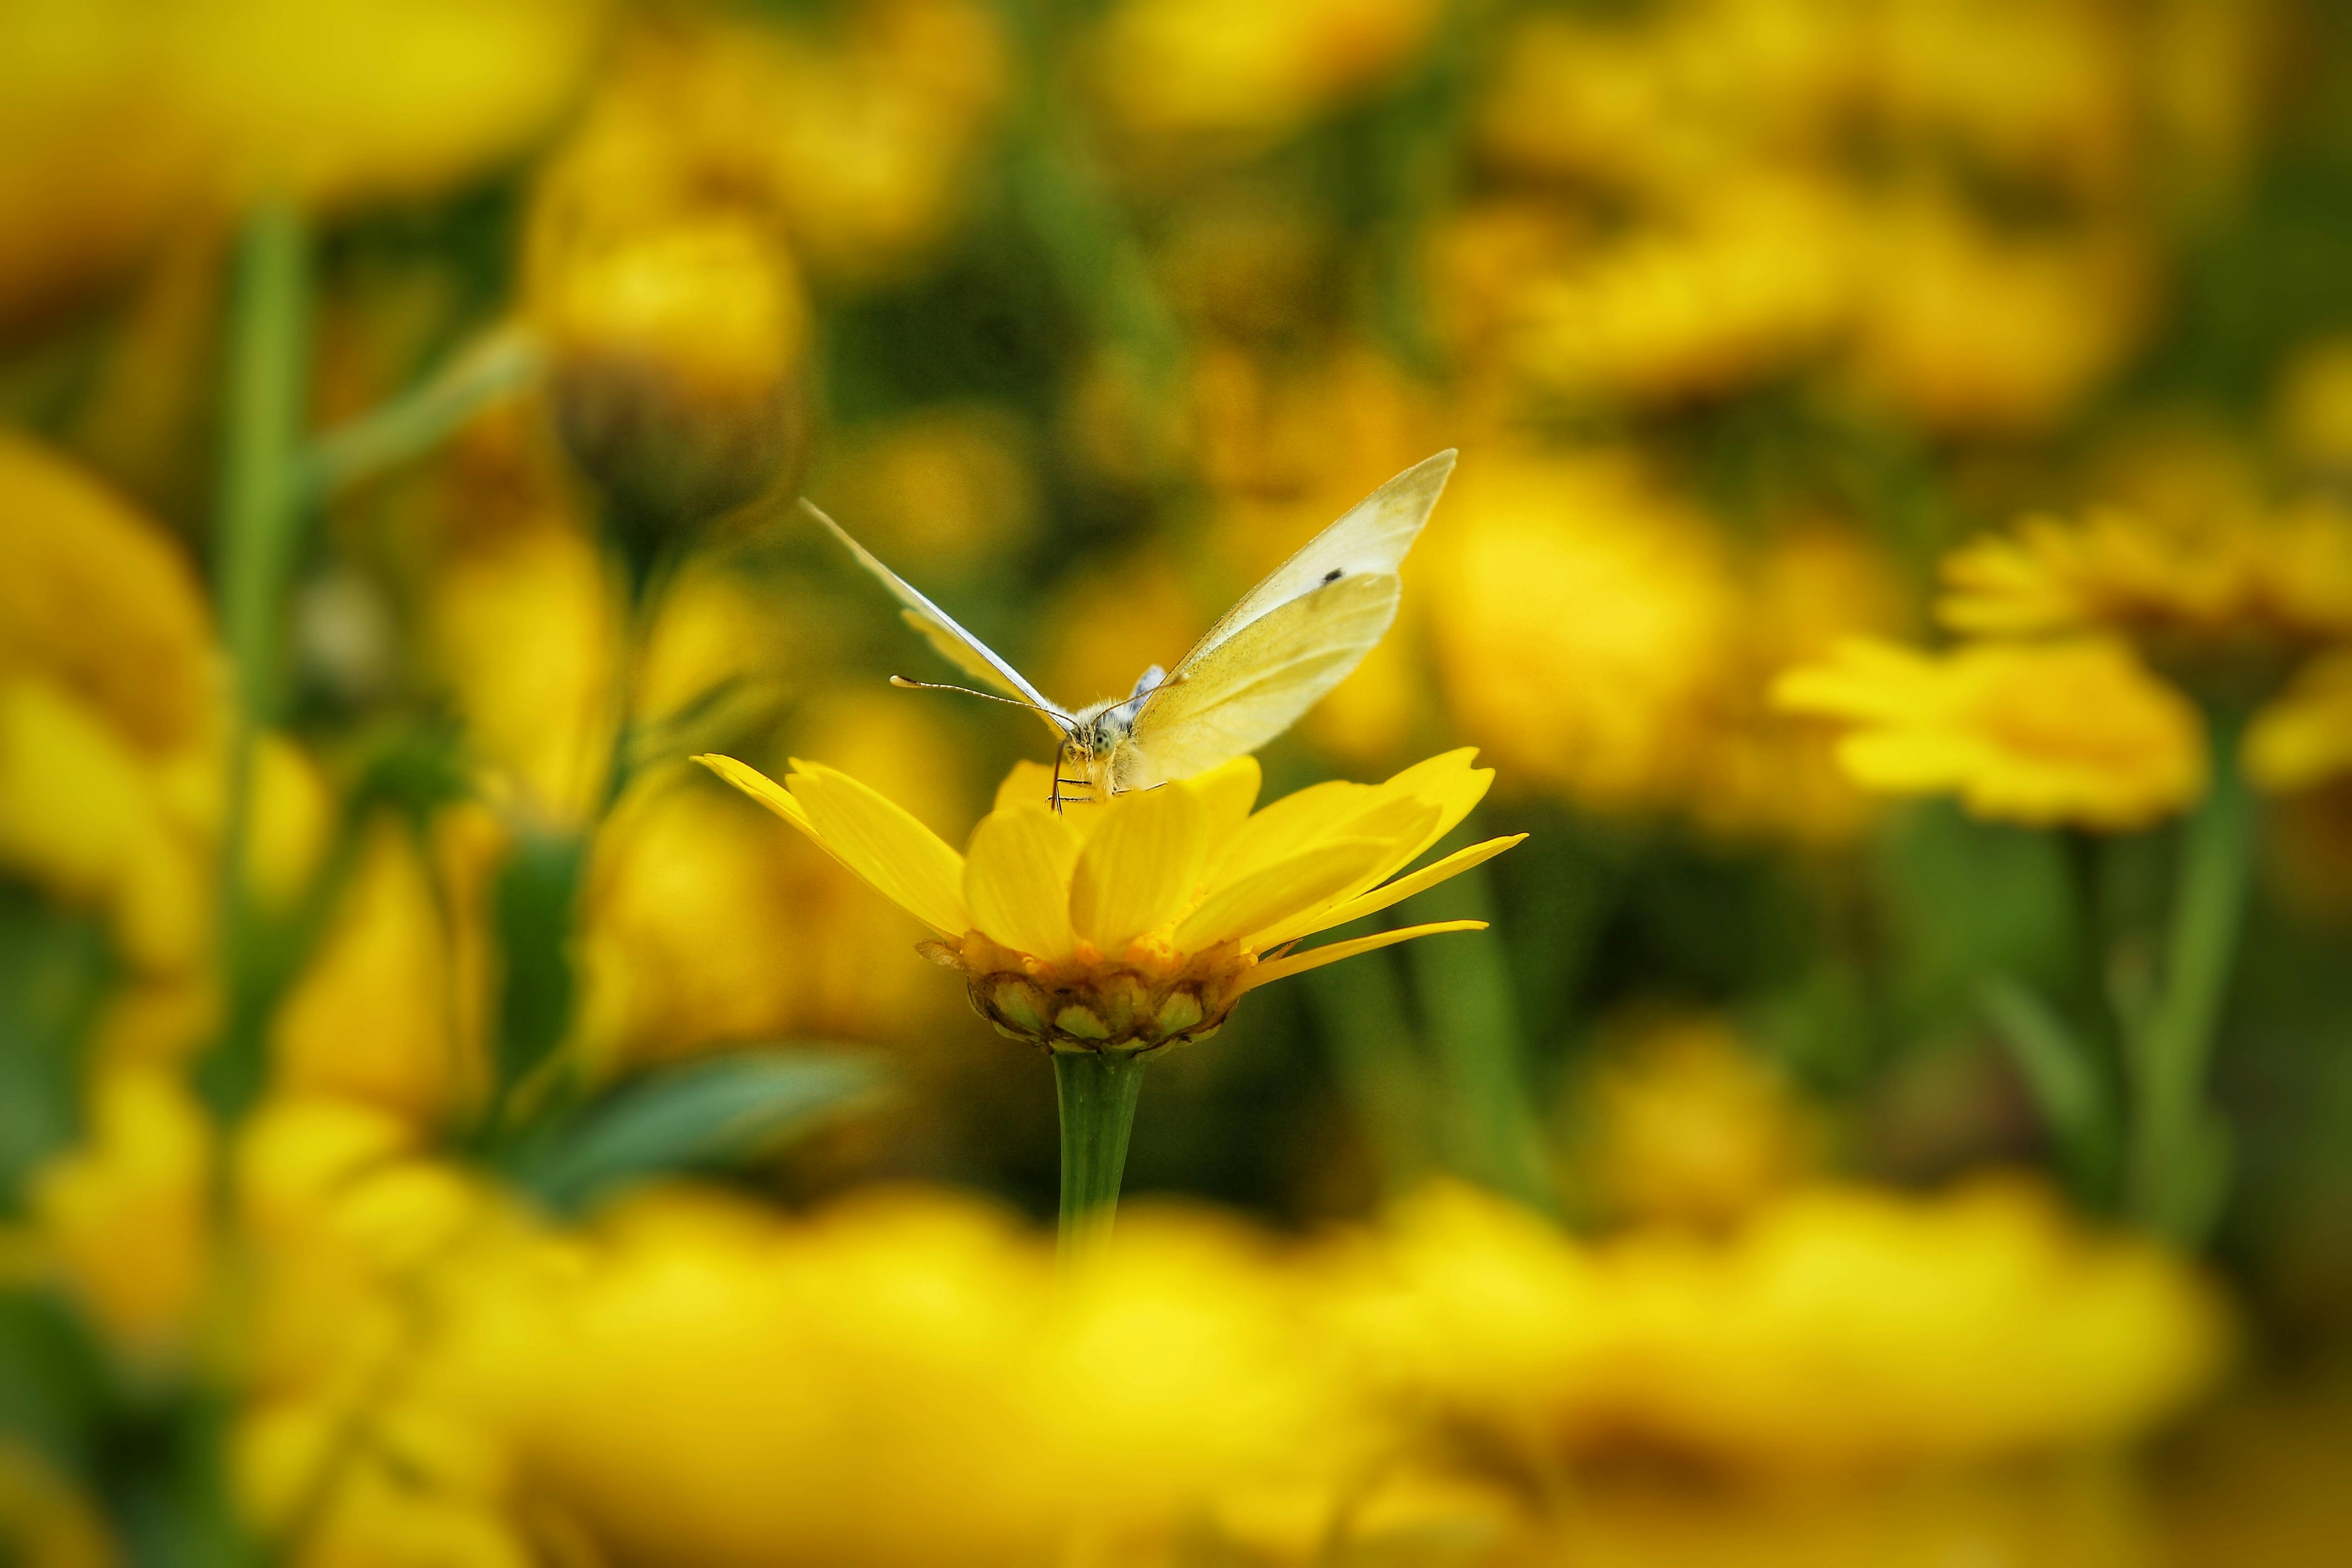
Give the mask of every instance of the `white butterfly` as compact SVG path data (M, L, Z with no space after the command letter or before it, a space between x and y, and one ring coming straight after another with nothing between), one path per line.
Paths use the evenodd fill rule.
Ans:
M813 504L802 502L896 596L905 618L958 668L1042 716L1060 735L1051 804L1060 809L1066 786L1083 786L1094 799L1183 778L1254 750L1277 736L1357 667L1391 626L1401 596L1399 566L1424 525L1454 468L1456 453L1448 448L1396 476L1332 524L1246 594L1165 676L1157 665L1146 670L1129 695L1073 710L1053 703L1014 668L891 571ZM902 686L929 685L894 678Z

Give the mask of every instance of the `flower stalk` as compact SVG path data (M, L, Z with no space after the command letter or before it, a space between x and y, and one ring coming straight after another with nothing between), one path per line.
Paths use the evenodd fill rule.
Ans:
M2252 794L2235 762L2239 726L2217 721L2213 726L2214 762L2210 792L2186 826L2161 991L2129 1042L2135 1096L2126 1200L2134 1219L2146 1228L2186 1245L2197 1245L2210 1235L2226 1193L2230 1155L2226 1126L2208 1102L2206 1084L2250 889L2255 841L2255 811Z
M226 1039L214 1068L215 1093L229 1110L242 1106L258 1089L261 1069L259 1036L268 999L259 975L254 916L244 878L257 748L261 731L276 718L282 679L284 605L305 514L301 453L309 343L310 247L304 221L290 206L272 202L257 208L244 226L236 259L226 395L218 518L220 616L234 682L226 817L220 853L221 959L229 1006Z
M1113 1225L1143 1073L1142 1055L1126 1051L1059 1051L1053 1053L1060 1127L1061 1158L1058 1257L1066 1279L1086 1271L1106 1248Z

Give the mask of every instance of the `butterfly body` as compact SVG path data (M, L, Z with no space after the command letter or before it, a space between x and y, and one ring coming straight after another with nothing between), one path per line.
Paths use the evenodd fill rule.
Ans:
M1431 513L1456 456L1448 449L1404 471L1333 523L1249 592L1165 676L1153 665L1128 695L1072 710L1057 705L812 506L810 510L898 600L907 621L952 664L996 690L978 693L1033 710L1058 732L1052 806L1158 786L1254 751L1283 731L1356 667L1392 623L1402 590L1397 569Z

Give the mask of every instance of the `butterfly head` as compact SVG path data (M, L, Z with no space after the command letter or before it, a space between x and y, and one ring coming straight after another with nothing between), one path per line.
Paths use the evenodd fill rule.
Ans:
M1163 683L1164 672L1156 665L1147 669L1128 696L1098 703L1076 712L1061 753L1052 803L1056 806L1076 801L1098 801L1139 786L1144 781L1136 777L1142 757L1133 740L1136 721L1146 698Z

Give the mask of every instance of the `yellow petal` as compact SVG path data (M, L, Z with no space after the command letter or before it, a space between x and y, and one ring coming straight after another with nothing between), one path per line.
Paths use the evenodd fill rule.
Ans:
M1315 913L1310 919L1266 931L1264 940L1269 944L1315 934L1383 910L1487 860L1522 841L1528 835L1519 834L1491 839L1465 848L1409 876Z
M1444 817L1441 805L1422 798L1405 797L1386 800L1344 823L1340 830L1346 837L1379 839L1389 846L1388 853L1367 871L1355 887L1346 891L1346 898L1371 889L1418 857L1432 841Z
M1373 789L1376 798L1412 798L1437 807L1438 816L1423 840L1397 860L1397 867L1409 863L1456 826L1483 798L1493 780L1493 770L1472 768L1476 748L1459 748L1408 767ZM1350 823L1343 831L1361 831Z
M794 759L789 783L793 800L804 809L813 836L845 866L933 929L950 937L960 936L971 926L961 891L963 858L908 813L864 784L838 771Z
M1072 883L1070 917L1078 935L1092 942L1105 955L1121 954L1137 937L1170 921L1192 895L1201 872L1205 843L1206 809L1196 793L1178 785L1119 795L1097 809L1100 820L1080 852Z
M1208 839L1213 846L1229 840L1248 818L1262 784L1262 771L1255 757L1245 755L1229 761L1182 782L1183 785L1200 796L1205 807Z
M1455 921L1431 923L1381 932L1319 947L1255 965L1244 975L1240 988L1243 992L1346 958L1423 936L1444 932L1485 930L1487 922L1480 921Z
M1046 805L1052 796L1054 775L1049 764L1024 761L1017 763L995 792L994 805L997 810L1017 805ZM1082 844L1100 819L1097 803L1088 795L1075 799L1065 799L1061 818Z
M1002 807L982 820L971 835L964 871L965 898L978 930L1001 945L1053 961L1066 959L1074 952L1076 939L1069 914L1071 880L1080 847L1076 833L1042 803L1033 800Z
M692 759L811 836L816 836L804 810L787 790L755 769L733 758L719 754L700 754Z
M1000 810L1021 804L1045 805L1050 798L1053 774L1049 764L1024 760L1015 763L995 792L993 807Z
M1174 944L1191 952L1230 939L1244 939L1334 900L1392 853L1395 846L1387 839L1349 837L1321 842L1266 867L1213 893L1176 928Z
M1306 787L1276 802L1249 817L1221 849L1214 869L1214 880L1221 884L1237 880L1328 836L1338 823L1357 812L1370 795L1370 786L1346 781L1328 781Z

